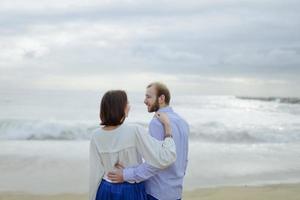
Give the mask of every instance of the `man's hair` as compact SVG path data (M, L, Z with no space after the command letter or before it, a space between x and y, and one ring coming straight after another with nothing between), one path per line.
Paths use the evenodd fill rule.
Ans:
M128 101L127 100L127 95L125 91L121 90L110 90L105 93L102 98L100 108L100 113L101 125L110 126L114 126L122 124L125 118L125 109Z
M169 105L171 97L169 90L166 85L160 82L154 82L150 83L147 87L148 88L152 87L153 85L156 90L156 93L157 97L161 97L159 96L164 95L165 97L165 102L168 106Z

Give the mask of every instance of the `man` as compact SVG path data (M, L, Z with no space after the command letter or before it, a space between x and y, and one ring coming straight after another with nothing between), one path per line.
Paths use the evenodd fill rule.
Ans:
M185 120L184 120L176 113L172 109L169 105L170 101L170 93L167 87L163 83L155 82L148 85L147 88L144 102L148 108L148 112L154 112L158 111L167 113L171 123L173 139L175 141L177 157L176 161L171 165L163 170L155 168L146 163L140 165L132 168L127 168L108 173L108 177L114 182L133 181L138 182L145 181L146 192L148 196L148 200L174 200L181 199L182 195L183 181L187 166L188 148L188 141L189 127ZM164 128L160 121L154 117L149 124L149 133L155 138L159 140L164 140Z

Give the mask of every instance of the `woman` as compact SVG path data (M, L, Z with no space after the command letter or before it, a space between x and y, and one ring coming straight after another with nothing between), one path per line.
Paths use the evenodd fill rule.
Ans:
M139 126L135 125L124 124L125 119L128 115L130 108L127 100L127 96L125 92L121 90L113 90L105 93L101 100L100 111L100 118L102 127L95 131L92 137L90 145L90 200L142 200L146 199L144 183L111 183L107 177L107 173L115 169L117 163L121 163L125 167L129 167L137 165L143 162L142 158L151 165L157 168L165 168L174 162L176 158L176 154L175 145L171 133L171 129L168 117L163 113L157 113L155 116L163 123L165 130L165 137L164 141L159 141L151 137L146 130Z

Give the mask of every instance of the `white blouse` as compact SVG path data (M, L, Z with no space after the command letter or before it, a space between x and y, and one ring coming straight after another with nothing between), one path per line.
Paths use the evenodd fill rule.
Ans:
M149 135L146 129L134 124L121 124L118 128L111 130L104 130L101 128L97 129L92 136L90 144L90 185L89 200L95 200L97 191L102 179L102 178L107 180L107 173L115 169L115 164L119 163L126 167L131 167L139 165L143 162L142 158L144 158L147 163L157 168L165 168L171 164L176 160L176 150L174 140L169 137L163 141L159 141Z

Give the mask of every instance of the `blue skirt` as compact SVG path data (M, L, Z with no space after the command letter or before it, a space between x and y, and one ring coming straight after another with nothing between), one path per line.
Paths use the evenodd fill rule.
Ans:
M145 185L143 182L139 183L134 183L132 184L127 182L121 183L111 183L103 179L102 179L101 183L98 189L96 197L96 200L147 200L147 196L145 190Z

